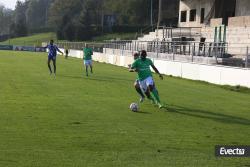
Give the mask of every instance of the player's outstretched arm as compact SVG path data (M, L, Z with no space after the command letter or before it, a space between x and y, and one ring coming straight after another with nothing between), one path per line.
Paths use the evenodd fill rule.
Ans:
M163 75L161 74L160 73L156 67L152 64L151 66L155 72L159 75L160 79L164 80L163 79Z
M134 69L130 68L133 66L130 64L128 65L129 71L130 72L135 72Z
M131 66L133 65L129 64L128 66L129 68L129 72L138 72L139 70Z
M59 49L56 45L56 50L63 55L64 53L60 50Z
M129 72L138 72L138 70L134 69L129 69Z
M62 51L58 50L59 54L60 52L63 57L64 55L64 53Z

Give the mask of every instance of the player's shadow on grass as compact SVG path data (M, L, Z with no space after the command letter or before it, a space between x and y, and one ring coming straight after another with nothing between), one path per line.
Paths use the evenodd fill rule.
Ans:
M153 114L149 112L139 111L134 113L141 114Z
M128 83L132 83L135 81L131 79L125 79L116 77L112 77L104 76L106 77L100 76L91 76L86 79L91 80L105 82L112 82L116 81L124 83L126 82Z
M70 75L72 76L68 75L63 75L57 74L57 77L67 78L72 79L80 79L84 77L81 76L74 76Z
M250 120L243 118L235 116L227 115L214 111L215 112L206 111L198 109L192 109L184 107L178 106L168 106L167 108L166 106L166 111L171 112L172 112L184 115L189 116L200 118L213 120L219 122L231 124L233 123L234 124L246 125L250 125Z
M82 75L77 76L69 75L58 75L59 77L71 79L77 79L90 80L104 82L108 82L106 81L112 82L109 80L99 79L91 77L81 76Z
M96 81L107 82L120 81L133 82L133 80L126 79L120 78L110 77L94 76L88 76L90 77L83 76L79 76L81 75L77 76L63 75L59 75L57 76L66 78L75 79L83 79Z

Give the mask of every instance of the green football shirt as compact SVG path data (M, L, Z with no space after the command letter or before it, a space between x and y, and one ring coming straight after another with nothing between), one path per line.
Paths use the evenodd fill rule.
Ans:
M151 59L146 58L144 61L140 58L140 59L135 60L133 64L132 63L132 68L135 69L139 70L138 71L138 77L140 81L142 81L151 76L152 76L152 72L151 71L150 66L154 64L153 63Z
M83 59L86 60L92 60L92 55L93 53L91 48L85 48L83 49L84 55Z

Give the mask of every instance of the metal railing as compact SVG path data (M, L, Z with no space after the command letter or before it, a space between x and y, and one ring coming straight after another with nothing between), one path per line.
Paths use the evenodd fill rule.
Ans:
M212 57L219 57L221 58L227 55L227 43L211 43L205 42L183 41L177 41L173 42L163 41L110 41L105 43L105 48L117 49L126 50L130 50L134 51L145 50L148 52L165 53L170 54L191 55L195 56Z
M163 37L162 35L163 39L170 38L180 38L185 37L189 39L196 38L200 38L201 36L201 27L175 27L177 28L173 27L168 27L163 26L159 27L163 32Z
M229 47L228 43L224 43L222 42L218 43L208 42L180 41L169 42L167 41L136 41L132 40L122 41L118 41L106 41L103 43L87 43L89 47L93 48L93 51L98 52L105 53L109 50L111 54L127 53L128 56L132 56L132 53L136 51L146 50L149 57L174 61L184 61L200 63L207 64L218 64L230 66L241 67L250 67L250 60L249 51L248 47L236 48ZM84 48L86 43L82 42L58 42L57 45L62 48L81 50ZM233 49L240 49L245 52L236 56L231 55L228 51Z
M201 27L173 27L159 26L157 30L156 28L155 31L159 39L170 39L174 38L176 39L180 38L185 37L190 40L198 38L201 38Z
M101 52L102 54L103 50L103 49L105 45L105 43L94 43L78 42L56 42L57 46L60 48L74 49L77 50L83 50L83 48L87 45L92 48L94 52Z

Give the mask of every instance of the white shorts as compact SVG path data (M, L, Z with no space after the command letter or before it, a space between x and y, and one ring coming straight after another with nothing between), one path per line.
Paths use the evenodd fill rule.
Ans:
M92 66L92 60L84 60L85 67L86 66Z
M146 92L149 85L153 85L152 86L154 85L154 81L151 75L150 77L149 77L142 81L139 81L140 86L143 91Z

